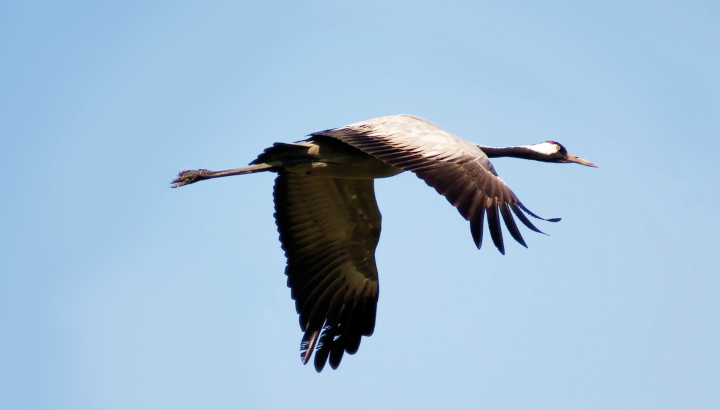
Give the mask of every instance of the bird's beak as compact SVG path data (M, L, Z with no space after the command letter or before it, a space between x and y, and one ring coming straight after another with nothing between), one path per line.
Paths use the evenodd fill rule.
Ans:
M568 163L572 162L591 167L593 167L597 168L597 166L591 162L581 158L573 154L568 152L567 154L567 158L564 162Z

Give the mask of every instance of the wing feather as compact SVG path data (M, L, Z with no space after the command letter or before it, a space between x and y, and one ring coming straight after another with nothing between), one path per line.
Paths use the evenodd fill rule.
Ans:
M287 257L286 274L299 317L301 329L305 332L300 345L302 363L308 363L314 351L316 371L321 371L328 360L333 369L338 366L345 351L356 353L362 337L371 335L374 329L378 291L378 280L374 254L380 236L381 218L374 196L373 179L338 179L304 175L281 171L276 179L274 191L275 215L281 242Z
M502 255L505 253L504 246L500 224L499 216L497 208L497 198L493 198L491 205L487 206L487 211L488 225L492 240L495 245Z
M384 117L312 134L311 137L328 136L342 141L398 168L411 171L447 198L470 223L472 236L479 249L482 243L483 218L487 215L489 230L494 243L500 252L505 254L500 220L500 215L512 237L522 245L526 245L509 209L531 230L539 232L521 212L521 210L534 217L542 219L527 209L504 182L498 176L488 157L477 145L456 137L424 119L407 115L397 115ZM552 223L560 219L546 219Z

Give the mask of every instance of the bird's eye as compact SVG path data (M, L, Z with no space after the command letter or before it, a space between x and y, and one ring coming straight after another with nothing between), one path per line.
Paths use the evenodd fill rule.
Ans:
M555 146L556 151L560 151L561 149L562 148L558 145Z

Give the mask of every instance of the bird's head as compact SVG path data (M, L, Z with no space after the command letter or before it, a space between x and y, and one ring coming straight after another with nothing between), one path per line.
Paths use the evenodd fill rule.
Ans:
M546 141L544 142L524 147L534 152L533 153L533 159L546 162L563 163L576 163L587 166L594 167L598 167L591 162L581 158L567 151L565 147L559 143L554 141Z

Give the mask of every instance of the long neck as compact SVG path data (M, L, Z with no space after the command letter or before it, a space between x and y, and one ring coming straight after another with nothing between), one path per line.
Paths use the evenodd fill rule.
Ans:
M548 159L543 155L525 146L499 147L490 147L479 145L478 146L489 158L506 157L510 157L542 161L546 161Z

